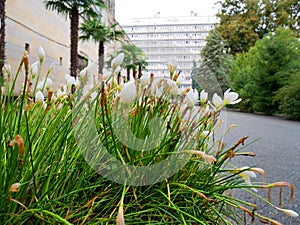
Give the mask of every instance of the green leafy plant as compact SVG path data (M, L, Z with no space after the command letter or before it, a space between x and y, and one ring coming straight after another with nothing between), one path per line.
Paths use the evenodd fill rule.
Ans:
M157 80L153 75L146 75L126 83L117 75L119 66L123 60L122 54L113 60L111 75L100 81L98 85L90 85L88 77L82 77L80 82L70 76L66 77L66 85L59 90L51 91L51 82L44 80L42 85L32 83L34 74L30 71L27 52L23 58L21 66L25 65L25 76L22 93L14 98L14 87L18 73L12 82L8 69L6 86L2 88L0 98L2 105L0 116L0 155L1 159L0 170L1 181L0 220L5 224L170 224L234 224L234 222L247 224L247 214L252 221L257 219L270 224L281 224L259 213L259 206L231 196L231 190L242 189L261 199L254 191L258 188L267 189L289 187L293 198L294 185L284 182L268 184L263 182L251 183L250 179L257 173L264 175L263 169L252 167L235 168L232 162L233 157L247 156L252 157L256 155L251 152L244 152L242 146L248 137L241 137L234 146L228 147L220 140L216 142L214 132L219 124L219 115L224 106L241 102L237 93L227 90L222 98L215 93L211 100L207 99L208 93L202 91L200 95L201 105L195 108L199 93L188 88L179 92L176 82L179 75L175 69L175 64L169 67L174 69L172 79L166 78ZM282 201L278 207L273 205L270 200L264 200L279 210L291 216L298 216L296 212L282 208ZM70 91L72 84L77 86L77 91L71 95ZM41 67L43 60L39 61Z
M285 118L295 120L300 120L300 72L291 75L291 79L287 82L287 84L280 89L279 90L276 96L276 100L280 102L280 109L283 113Z
M239 92L245 101L244 108L251 111L262 112L266 114L271 114L284 112L285 106L280 106L280 102L276 96L280 89L287 85L288 86L293 84L289 81L291 77L299 71L299 59L300 55L299 50L299 41L291 30L282 27L278 27L275 32L270 34L262 39L257 41L254 46L248 52L238 55L234 63L231 73L234 89ZM289 108L293 106L290 104ZM284 90L288 89L287 86Z

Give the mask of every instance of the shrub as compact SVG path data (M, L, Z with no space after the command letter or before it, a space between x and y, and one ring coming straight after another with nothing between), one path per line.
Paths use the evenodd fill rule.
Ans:
M238 56L234 63L233 69L231 73L231 77L233 80L235 90L239 92L245 101L246 110L247 109L268 114L272 114L280 112L279 107L279 103L276 97L277 92L284 86L286 85L291 75L299 71L300 47L299 41L291 30L279 26L274 33L271 33L262 39L257 41L254 47L250 48L249 51Z
M294 186L285 182L267 184L263 182L251 183L250 179L257 173L264 175L263 169L252 167L235 168L231 163L232 158L242 156L256 156L251 152L242 152L241 146L248 137L241 137L234 146L228 147L220 141L215 141L214 132L219 123L218 118L224 105L239 103L238 94L227 90L223 99L215 93L211 101L207 100L207 94L201 92L201 104L199 108L193 106L198 100L197 92L186 89L179 93L175 80L177 75L170 79L155 80L153 75L145 75L140 79L123 83L121 77L116 77L118 65L123 57L119 57L113 63L111 74L104 80L95 85L90 85L88 77L83 77L79 86L74 78L66 76L67 85L61 90L51 91L51 81L46 79L31 92L32 74L29 69L26 53L22 62L25 66L25 80L22 93L14 100L13 88L15 80L11 84L7 83L0 96L2 107L0 118L0 132L1 160L0 169L1 183L0 220L7 224L119 224L220 224L247 223L243 218L248 214L251 220L257 218L265 223L278 224L276 221L254 212L258 208L255 204L232 197L230 193L234 189L244 189L261 199L255 192L256 188L268 189L286 186L290 188L292 199ZM271 202L266 200L271 205L283 212L292 216L297 216L296 212L274 206ZM75 94L70 94L71 85L78 86ZM48 98L42 97L45 86Z
M300 74L299 72L292 75L290 80L288 80L286 85L279 90L276 96L276 98L280 103L280 109L282 113L283 113L285 118L295 120L300 120Z

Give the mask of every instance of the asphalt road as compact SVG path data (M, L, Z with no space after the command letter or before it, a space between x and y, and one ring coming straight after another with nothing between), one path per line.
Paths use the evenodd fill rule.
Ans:
M275 117L238 112L227 110L221 114L225 124L221 128L221 134L224 129L232 124L238 125L231 130L224 140L230 146L234 144L240 138L244 136L249 136L246 142L251 145L246 147L244 151L252 151L256 153L256 157L235 157L232 162L236 167L249 166L254 166L259 167L265 170L265 181L271 183L281 181L289 182L295 186L295 191L294 200L291 205L289 201L290 193L289 188L283 188L283 208L292 209L300 215L300 122L285 120L279 117ZM300 224L300 216L296 218L292 218L260 201L248 194L239 191L235 194L241 196L247 200L251 201L259 206L258 213L265 215L280 222L285 225L295 225ZM278 206L279 198L279 189L273 188L271 202ZM267 189L259 189L257 193L267 198ZM262 177L258 174L257 178L251 180L260 182ZM254 224L263 224L256 219ZM247 224L251 224L250 219ZM250 144L254 139L256 141Z

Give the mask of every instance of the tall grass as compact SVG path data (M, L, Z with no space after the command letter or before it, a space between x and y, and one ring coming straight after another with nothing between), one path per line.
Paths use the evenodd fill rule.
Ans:
M238 156L255 156L250 152L243 152L243 145L247 137L241 137L233 147L226 147L225 143L212 139L216 128L221 107L214 106L210 101L205 101L198 109L187 105L186 90L179 96L172 94L169 81L155 82L151 76L147 85L143 87L140 80L133 81L136 93L135 101L125 102L121 94L126 89L120 80L113 80L116 72L112 71L111 77L90 89L89 93L84 93L84 85L78 87L75 94L66 93L61 95L47 87L47 98L42 102L34 98L37 90L25 55L20 66L25 66L25 74L7 74L7 78L14 77L13 81L7 80L0 94L2 106L0 114L0 173L1 179L0 218L1 224L116 224L165 224L245 224L254 219L271 224L281 224L255 212L260 206L230 196L233 189L245 189L258 198L253 188L261 188L268 189L287 186L293 191L293 185L285 183L266 184L262 182L250 183L250 178L255 172L264 173L260 168L235 168L231 163L231 159ZM22 92L15 99L14 88L18 76L25 76ZM160 167L147 171L162 162ZM152 172L140 175L143 171ZM279 210L286 212L280 206Z

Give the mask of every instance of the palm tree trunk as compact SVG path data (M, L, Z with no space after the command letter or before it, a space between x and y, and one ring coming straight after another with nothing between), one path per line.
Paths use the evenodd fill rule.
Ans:
M130 67L128 67L126 68L127 72L127 83L130 79Z
M6 1L5 0L1 0L0 3L0 38L0 85L2 85L3 79L4 79L2 71L3 65L4 67L5 59L5 10L5 5Z
M70 53L70 75L76 78L77 74L78 56L78 35L79 17L79 13L78 9L76 5L73 5L71 10L70 19L70 27L71 33L70 42L71 46Z
M138 65L138 78L140 79L142 76L142 65L140 65L142 64Z
M99 42L98 57L98 74L102 74L103 73L104 63L104 42L102 41Z

